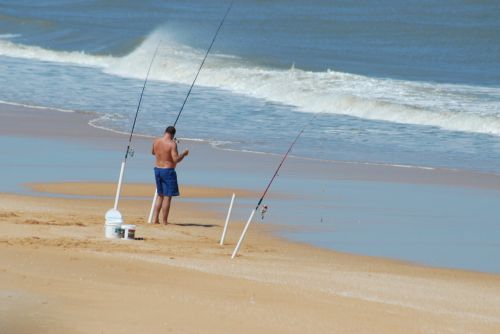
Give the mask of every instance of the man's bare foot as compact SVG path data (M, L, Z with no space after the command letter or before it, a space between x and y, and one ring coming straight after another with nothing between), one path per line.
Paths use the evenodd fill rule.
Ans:
M164 223L162 224L166 226L170 224L168 222L164 222Z
M159 221L155 221L154 224L155 225L160 225L160 222Z

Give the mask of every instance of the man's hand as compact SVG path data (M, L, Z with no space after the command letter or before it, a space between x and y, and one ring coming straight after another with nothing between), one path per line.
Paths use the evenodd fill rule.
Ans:
M183 150L185 151L179 155L177 154L179 153L176 153L176 157L174 157L174 159L176 163L180 162L189 154L189 150L185 149L187 150ZM177 149L178 148L176 148L175 153Z

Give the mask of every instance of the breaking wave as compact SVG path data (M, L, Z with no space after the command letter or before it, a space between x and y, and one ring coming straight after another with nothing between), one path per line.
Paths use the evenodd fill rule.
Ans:
M109 67L114 62L118 59L111 56L101 56L86 54L85 52L77 51L59 51L47 49L41 47L14 43L9 39L18 36L16 35L4 35L0 37L0 55L16 58L27 59L33 59L42 61L64 63L76 65L104 68Z
M198 80L199 85L227 90L235 93L293 106L304 112L342 114L367 119L409 124L433 126L448 130L500 135L500 88L418 82L368 77L329 70L322 72L307 71L292 67L288 69L280 69L261 67L234 56L211 54ZM141 45L124 57L115 57L108 55L93 55L82 52L58 51L14 43L8 38L0 38L0 55L12 57L64 63L101 68L104 72L112 75L143 79L155 48L161 39L161 46L151 73L151 79L168 82L190 84L205 52L176 42L168 32L163 29L158 29L150 34Z

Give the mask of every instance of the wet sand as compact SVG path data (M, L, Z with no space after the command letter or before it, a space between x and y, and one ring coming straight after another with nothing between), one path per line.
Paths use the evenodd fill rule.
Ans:
M292 175L298 175L307 170L309 175L323 177L326 173L329 178L339 180L378 181L383 182L425 184L486 189L500 189L500 175L473 171L420 167L383 165L379 164L356 162L326 161L296 158L291 156L287 163L287 171ZM98 145L100 149L107 149L120 152L119 158L122 158L121 152L127 139L128 135L107 131L87 125L97 118L97 114L84 112L58 112L48 109L34 109L26 107L0 104L0 135L27 138L46 138L58 140L64 142L82 142L92 145ZM218 150L203 142L185 140L181 140L181 145L195 151L183 164L183 168L195 166L198 170L205 168L204 164L209 164L222 169L235 165L243 173L257 173L264 169L266 180L269 176L269 170L274 170L281 157L280 155L266 154L257 154L246 152ZM139 135L134 136L133 144L136 152L151 152L151 137ZM119 159L116 163L115 169L119 168Z
M26 186L36 192L57 195L70 195L91 196L95 197L100 196L107 197L114 196L116 191L116 184L102 182L98 183L86 182L63 182L61 183L41 183L27 184ZM238 197L247 198L255 198L259 195L258 193L242 189L216 188L183 185L179 186L182 198L201 198L205 199L212 198L230 198L233 193L237 193ZM127 183L123 185L121 194L125 197L137 197L152 198L155 190L155 186L151 184Z

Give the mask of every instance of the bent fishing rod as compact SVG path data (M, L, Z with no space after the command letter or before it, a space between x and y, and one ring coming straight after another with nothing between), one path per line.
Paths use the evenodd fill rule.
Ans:
M318 115L317 113L313 118L310 119L300 131L295 138L284 155L281 161L275 171L272 177L266 187L257 203L256 207L252 211L235 248L232 254L231 259L235 258L239 250L248 230L253 218L255 214L258 210L266 196L272 184L278 175L281 168L295 145L306 129ZM264 214L267 208L265 205L263 208L262 214Z
M121 164L121 166L117 188L113 210L118 210L118 203L119 201L124 172L126 162L129 156L133 156L134 152L131 148L131 144L135 128L143 97L144 93L149 77L151 69L159 49L161 43L160 39L156 48L149 66L142 88L140 96L134 118L132 126L130 133L126 150L124 158Z
M175 127L182 113L191 93L201 71L211 50L224 23L226 19L234 4L235 0L232 0L227 8L225 13L218 26L210 44L206 51L203 59L192 82L184 100L180 108L173 125ZM158 195L156 191L155 191L148 219L148 223L152 223L154 208Z

